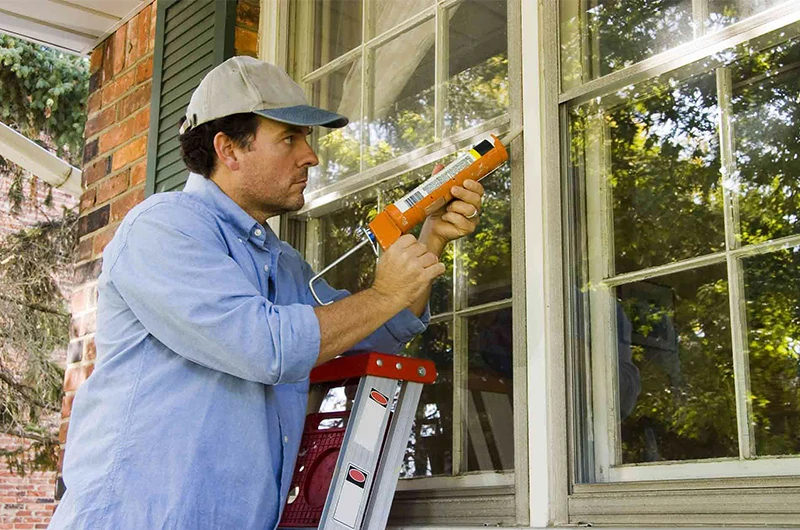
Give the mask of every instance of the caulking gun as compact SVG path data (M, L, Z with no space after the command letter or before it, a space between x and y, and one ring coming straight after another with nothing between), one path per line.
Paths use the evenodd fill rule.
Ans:
M377 256L379 246L385 250L399 238L425 219L429 215L450 202L453 198L450 190L454 186L460 186L468 179L478 181L494 171L508 160L508 153L505 147L522 132L520 128L503 137L502 141L493 135L479 142L448 165L399 200L389 205L371 221L366 228L362 227L358 230L364 238L361 242L322 270L309 281L309 288L315 300L321 305L329 305L333 301L323 302L314 290L314 283L334 267L364 246L370 244Z

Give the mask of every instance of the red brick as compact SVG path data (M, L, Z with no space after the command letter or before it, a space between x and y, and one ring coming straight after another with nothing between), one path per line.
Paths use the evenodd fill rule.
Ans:
M243 52L248 55L257 54L258 48L258 36L257 32L238 27L235 30L235 42L234 46L236 50Z
M88 138L107 128L113 124L117 119L115 107L110 107L88 119L85 128L85 137Z
M70 298L70 303L71 313L76 314L81 312L85 309L86 305L85 300L85 289L76 289Z
M98 188L97 195L97 203L103 203L127 190L129 183L129 171L125 171L102 182Z
M139 32L139 27L140 19L138 14L129 20L126 26L125 63L128 65L133 65L139 56L139 48L138 44Z
M62 444L66 442L67 433L68 427L68 423L65 422L60 425L58 438L60 443Z
M156 30L156 26L157 16L156 17L157 9L155 2L150 5L150 18L151 22L150 29L150 34L151 36L148 49L150 51L154 50Z
M136 17L139 19L138 28L137 47L138 45L137 56L142 58L147 52L149 48L149 42L151 39L150 27L151 23L151 16L150 5L141 11Z
M117 199L111 203L111 216L112 222L116 222L120 220L135 206L144 200L144 188L141 187Z
M92 360L96 359L96 346L94 338L89 339L85 340L85 345L84 360Z
M74 393L69 395L65 395L62 401L62 407L61 414L62 418L68 418L71 414L72 406L74 398Z
M128 141L133 137L134 121L132 120L127 120L113 127L104 133L99 137L99 153L103 154L108 152L112 149Z
M138 87L130 94L123 99L118 106L119 110L119 119L121 120L134 113L134 112L143 108L149 104L151 95L151 82L147 81L142 85Z
M92 238L88 238L79 242L78 247L78 252L77 261L83 261L91 258L93 245L92 244Z
M67 392L77 390L86 378L86 374L82 367L75 365L67 368L65 374L64 391Z
M95 162L85 168L83 172L83 181L84 187L88 187L108 174L110 167L110 162L109 164L110 157L106 157Z
M90 333L94 333L96 330L96 311L93 311L82 316L80 320L79 335L77 336L83 336Z
M117 227L113 227L106 230L98 234L93 237L93 254L98 255L102 253L104 249L114 236Z
M136 73L135 69L130 71L121 76L110 83L102 89L102 105L105 106L116 100L131 89L134 83Z
M101 70L102 74L102 82L104 83L114 78L113 66L114 46L114 38L109 38L104 42L103 51L103 59L102 61L103 65Z
M91 189L87 190L81 195L80 204L79 208L80 212L90 209L96 204L96 188Z
M147 131L149 129L150 121L150 115L149 104L147 107L136 115L134 119L135 120L134 127L134 135Z
M134 187L146 181L147 160L145 159L132 167L131 170L130 186Z
M96 72L102 67L103 61L103 44L101 43L98 47L93 50L91 54L90 65L90 75Z
M250 3L243 1L237 2L236 15L236 26L246 26L257 30L259 25L259 15L260 9L258 3Z
M153 69L153 61L151 57L139 63L136 69L135 83L138 85L144 82L152 79Z
M115 152L113 156L112 170L115 171L125 166L138 160L146 155L147 147L147 136L140 136Z
M125 66L125 58L127 29L127 25L118 28L113 37L113 67L112 72L114 76L123 70Z
M91 114L99 111L102 105L102 90L98 90L88 96L87 103L87 114Z

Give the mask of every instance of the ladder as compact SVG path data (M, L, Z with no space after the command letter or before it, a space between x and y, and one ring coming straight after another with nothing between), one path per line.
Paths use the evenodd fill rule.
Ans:
M435 364L431 361L378 353L366 353L335 359L312 370L310 383L314 385L359 380L350 412L311 413L307 416L302 440L288 499L278 528L287 530L300 528L326 530L381 530L385 529L423 384L432 383L436 380ZM392 406L396 396L394 412Z

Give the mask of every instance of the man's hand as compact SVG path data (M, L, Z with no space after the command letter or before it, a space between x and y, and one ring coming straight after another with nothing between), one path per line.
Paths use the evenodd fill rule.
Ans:
M451 190L454 199L445 206L430 215L426 220L421 231L419 241L427 247L429 251L439 256L447 243L474 232L478 224L479 220L484 189L479 182L472 180L466 180L462 186L454 186ZM443 169L444 165L438 164L433 171L434 175Z
M438 257L432 253L412 235L408 234L402 236L385 251L378 262L372 289L386 299L398 305L399 310L409 306L427 292L433 279L445 272L445 266L439 262Z
M445 271L444 265L438 261L437 257L408 233L401 237L383 253L378 263L372 287L326 306L313 307L320 325L320 352L317 364L322 364L351 348L405 308L409 308L418 316L422 314L430 292L431 282Z

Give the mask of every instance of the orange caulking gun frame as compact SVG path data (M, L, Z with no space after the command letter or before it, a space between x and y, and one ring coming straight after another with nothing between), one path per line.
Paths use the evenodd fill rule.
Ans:
M368 228L363 227L359 229L363 237L363 241L322 270L309 281L309 288L315 300L321 305L329 305L333 301L323 302L314 290L314 283L330 270L365 245L371 244L377 256L379 246L385 250L399 238L425 219L429 215L453 200L451 188L456 185L461 186L466 179L479 181L499 167L508 160L508 153L505 147L523 131L519 129L504 137L502 141L493 135L479 142L448 165L402 198L388 206L369 223Z

